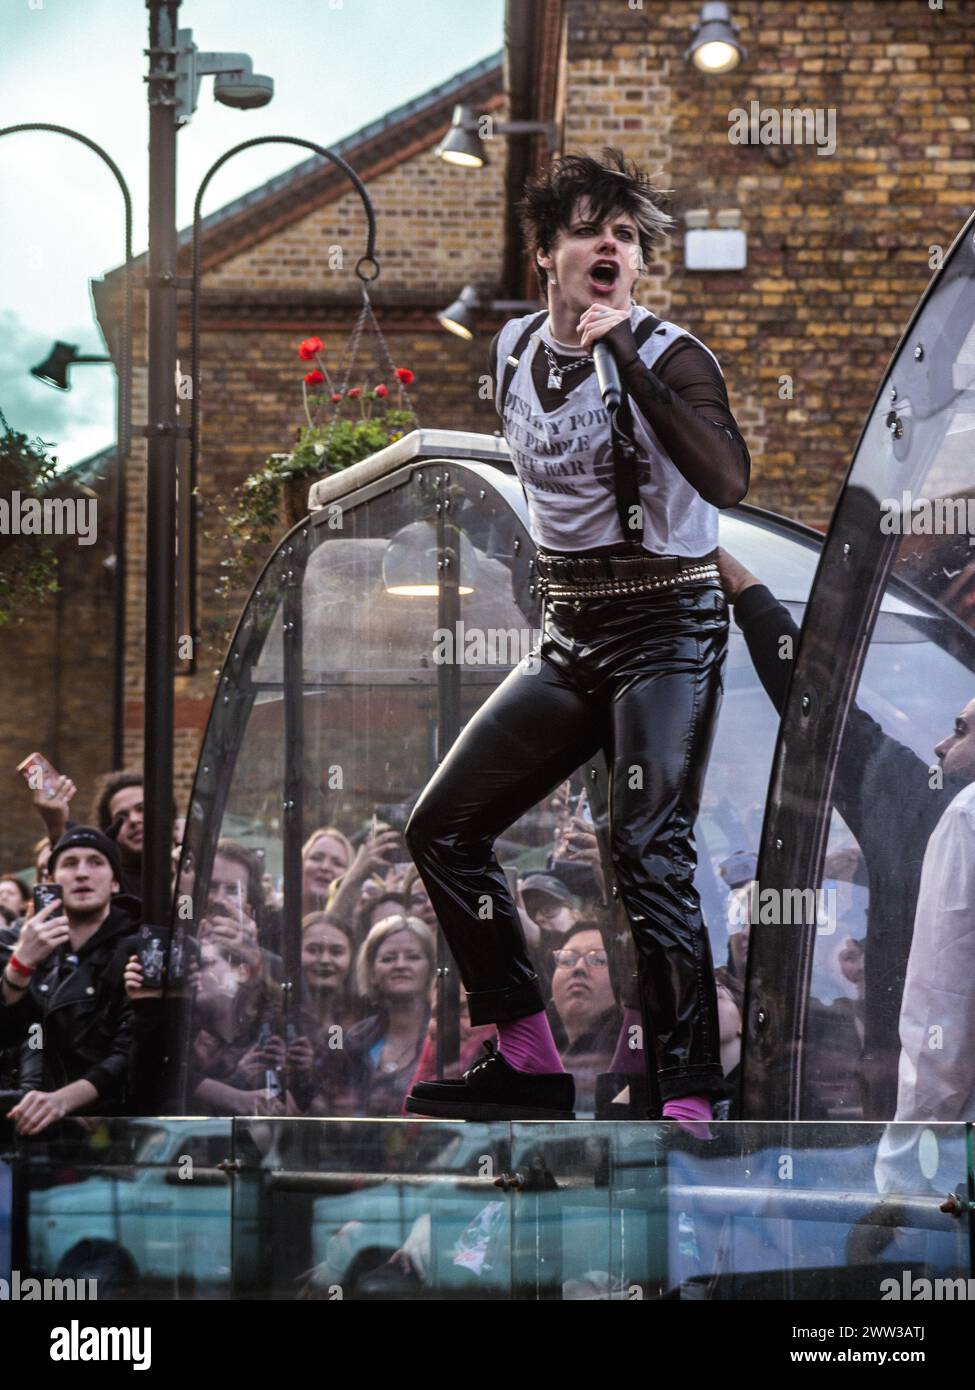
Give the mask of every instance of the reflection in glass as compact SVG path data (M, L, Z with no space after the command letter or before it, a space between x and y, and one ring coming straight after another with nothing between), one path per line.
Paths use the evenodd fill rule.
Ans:
M974 508L969 508L975 475L975 285L969 236L933 287L891 373L864 434L841 507L859 509L860 522L888 545L891 577L887 594L901 601L896 627L880 615L837 751L829 845L823 884L834 889L839 908L833 929L816 931L803 1113L826 1118L895 1118L899 1121L975 1120L975 871L975 755L967 738L975 723L975 563L972 559Z

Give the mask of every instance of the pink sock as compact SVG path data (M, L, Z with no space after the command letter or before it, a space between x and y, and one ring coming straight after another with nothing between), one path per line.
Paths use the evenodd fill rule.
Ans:
M512 1021L497 1023L499 1050L507 1063L517 1070L530 1073L543 1073L548 1074L565 1072L545 1011L540 1012Z
M639 1009L627 1007L624 1011L624 1015L614 1055L609 1065L608 1071L629 1074L640 1074L644 1068L644 1051L642 1046L631 1047L631 1038L642 1036L642 1023ZM634 1035L631 1031L635 1027L641 1031Z
M713 1119L712 1105L709 1098L700 1096L682 1096L665 1102L662 1109L662 1115L663 1119L683 1120L695 1122L706 1122Z

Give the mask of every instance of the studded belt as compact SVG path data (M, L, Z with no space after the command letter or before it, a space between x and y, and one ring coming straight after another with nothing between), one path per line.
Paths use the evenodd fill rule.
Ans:
M721 581L716 562L717 550L704 556L691 558L675 556L611 556L577 557L547 554L540 551L536 557L539 593L542 598L561 599L603 598L648 593L686 585Z

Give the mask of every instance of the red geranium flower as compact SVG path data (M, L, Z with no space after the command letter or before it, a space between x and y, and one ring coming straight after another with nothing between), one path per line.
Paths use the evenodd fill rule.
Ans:
M406 385L412 384L414 380L414 374L410 369L403 367L395 369L395 374L397 379L401 384Z
M385 398L388 394L388 390L385 384L379 384L374 389L376 397Z
M325 381L324 373L320 369L316 368L304 376L305 383L309 385L317 385Z
M346 394L348 398L355 399L359 398L361 394L361 387L355 387L348 390Z
M337 403L341 401L342 397L341 393L333 393L330 400L334 403Z
M322 340L317 337L310 337L302 341L299 346L298 353L301 360L308 361L313 360L316 355L322 352L324 345Z

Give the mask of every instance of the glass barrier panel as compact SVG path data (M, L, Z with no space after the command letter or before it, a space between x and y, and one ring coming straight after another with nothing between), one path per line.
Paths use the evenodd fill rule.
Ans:
M497 1298L510 1296L509 1197L494 1180L511 1169L509 1126L428 1121L332 1120L319 1123L253 1119L236 1121L236 1155L242 1162L235 1178L234 1287L235 1297L314 1300Z
M512 1282L526 1297L566 1299L749 1299L828 1300L904 1298L907 1285L929 1299L934 1281L969 1280L971 1272L967 1203L966 1127L736 1123L715 1122L708 1141L674 1124L512 1125L512 1162L523 1181L512 1198L512 1245L526 1251L531 1240L538 1260L533 1274L529 1260L513 1265ZM957 1193L953 1211L943 1210L948 1193Z
M802 1114L808 1117L950 1122L975 1118L975 1067L971 1042L975 1031L975 753L975 563L971 549L975 535L975 279L971 249L962 249L955 257L954 271L937 282L864 435L847 488L870 499L857 503L888 546L891 566L884 607L897 600L898 612L880 612L843 732L836 763L829 847L821 879L808 1016Z
M281 1052L286 1032L283 1014L283 807L285 762L284 605L295 562L286 547L270 563L256 587L234 639L217 693L198 767L177 883L174 938L183 957L181 970L170 966L168 1025L172 1056L178 1057L183 1110L202 1114L284 1113L286 1104Z
M469 1123L422 1120L243 1118L97 1120L64 1124L44 1138L2 1141L11 1247L8 1272L22 1298L30 1296L27 1279L70 1281L76 1298L345 1300L436 1299L546 1301L649 1300L963 1300L974 1289L967 1196L973 1175L970 1125L713 1122L706 1133L673 1123Z
M303 794L301 958L295 993L295 1056L299 1066L291 1114L397 1116L428 1043L437 968L435 927L410 899L411 862L402 834L410 808L432 767L438 730L438 688L428 637L437 616L438 550L432 496L421 473L415 486L396 487L343 511L341 528L318 524L302 587L302 689L301 693Z
M75 1297L90 1299L142 1299L225 1298L230 1295L232 1189L225 1165L233 1151L230 1121L206 1120L78 1118L64 1122L41 1136L5 1145L16 1202L11 1267L19 1273L24 1298L24 1279L74 1281ZM69 1296L63 1283L59 1297Z

